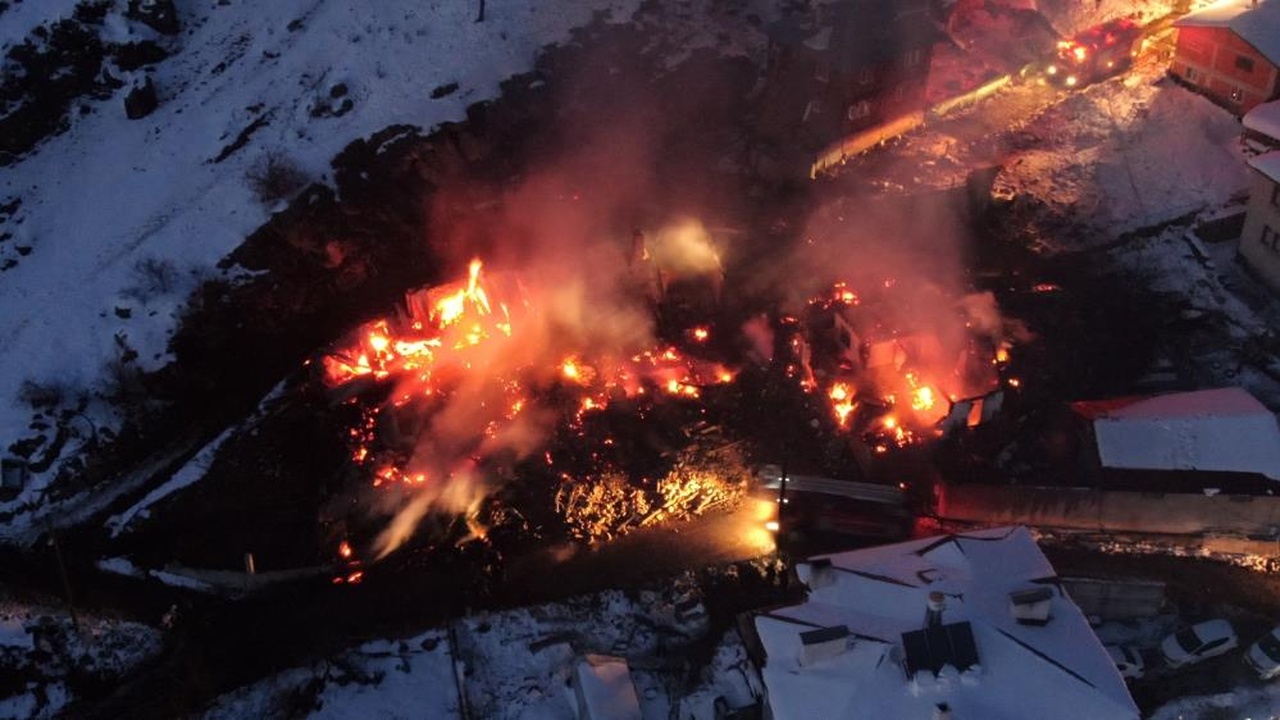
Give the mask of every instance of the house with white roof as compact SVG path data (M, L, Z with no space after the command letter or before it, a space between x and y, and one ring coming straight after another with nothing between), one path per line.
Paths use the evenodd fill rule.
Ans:
M1172 76L1238 114L1244 114L1261 103L1277 98L1280 92L1277 82L1280 77L1280 0L1222 0L1208 7L1180 18L1174 24L1178 31L1175 53L1169 71Z
M1238 256L1248 269L1273 291L1280 293L1280 151L1272 151L1252 158L1247 162L1256 171L1251 179L1249 200L1247 205L1245 221L1238 248ZM1257 108L1269 107L1271 104Z
M1247 155L1256 155L1280 149L1280 100L1259 104L1242 116L1242 143Z
M1242 387L1225 388L1071 403L1072 412L1086 424L1086 452L1092 454L1089 464L1103 473L1102 484L1135 486L1145 476L1153 479L1152 489L1175 490L1177 475L1192 475L1230 491L1249 483L1266 488L1280 479L1280 427L1274 414Z
M1121 676L1026 528L1005 527L917 540L820 557L798 565L799 578L811 589L805 603L758 613L753 623L762 656L768 715L777 720L847 719L1054 720L1136 720L1140 714Z

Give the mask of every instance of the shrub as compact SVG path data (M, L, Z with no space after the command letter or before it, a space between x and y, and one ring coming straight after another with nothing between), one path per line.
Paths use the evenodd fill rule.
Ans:
M36 409L45 408L55 408L63 404L70 394L70 390L67 385L56 381L49 381L39 382L31 380L25 380L20 387L18 394L18 400Z
M277 152L269 152L258 161L248 172L246 178L250 188L263 205L269 205L281 200L289 198L306 184L308 178L289 157Z
M123 292L124 295L144 303L155 297L169 294L177 288L179 273L174 263L170 260L152 257L140 259L135 265L132 273L133 284Z

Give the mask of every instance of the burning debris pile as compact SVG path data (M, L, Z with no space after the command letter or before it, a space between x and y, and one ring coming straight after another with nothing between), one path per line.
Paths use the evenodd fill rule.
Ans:
M485 537L511 486L542 497L569 538L591 543L612 539L632 529L695 516L736 503L748 491L751 432L768 432L721 423L730 405L757 402L735 387L740 372L781 372L796 393L830 409L820 431L880 453L933 439L953 400L991 389L997 364L1008 346L972 340L959 356L947 356L947 344L928 331L904 333L879 308L892 297L892 280L866 301L843 282L810 301L800 316L757 317L742 325L740 337L726 338L712 318L701 318L673 333L676 342L654 340L650 331L603 343L575 335L555 297L509 273L487 273L480 260L473 260L466 280L407 293L402 310L362 326L345 346L324 356L318 364L331 399L351 412L350 459L356 475L372 484L374 513L392 516L374 542L354 544L381 559L411 537L429 516L464 518L466 531L456 542ZM640 307L650 324L663 305L633 265L620 276L632 280L630 313ZM954 317L969 322L972 315L957 307Z
M703 454L685 452L669 473L650 488L638 487L630 483L624 474L613 472L587 483L565 480L555 494L556 511L563 516L573 538L591 543L610 540L631 529L696 517L711 510L733 505L743 499L749 478L746 463L734 444Z
M643 421L650 406L661 401L695 402L707 388L732 382L734 375L726 366L669 346L640 349L626 356L607 351L592 354L588 343L555 355L562 343L539 336L549 325L555 333L555 308L536 307L521 280L508 274L484 275L481 261L475 260L465 281L409 293L398 316L374 321L359 330L352 345L322 358L323 379L336 399L359 409L359 419L350 430L352 463L380 490L395 498L391 504L403 507L375 544L381 557L405 540L431 509L466 516L471 538L486 532L479 519L485 498L516 474L515 466L536 457L560 482L557 504L578 537L595 539L617 533L634 522L696 513L730 498L731 494L699 476L672 472L647 492L627 492L599 455L618 441L594 419L621 403ZM572 440L588 436L601 447L590 450L586 469L600 474L581 473ZM529 342L543 345L531 358L556 360L544 366L508 360L522 355ZM693 346L708 340L710 329L698 328L688 335Z
M939 436L941 423L958 400L988 392L995 387L999 367L1008 359L1009 343L989 319L995 315L994 300L988 295L968 295L955 307L954 316L968 330L959 350L932 328L905 329L891 316L903 314L901 309L885 312L894 302L895 279L886 279L867 301L843 282L836 282L829 292L808 301L803 320L784 319L793 329L789 343L793 360L787 369L808 390L816 390L828 398L838 427L850 432L879 454Z

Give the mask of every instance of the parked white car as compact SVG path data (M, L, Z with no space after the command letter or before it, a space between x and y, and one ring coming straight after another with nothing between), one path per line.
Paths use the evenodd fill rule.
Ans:
M1222 618L1199 623L1166 637L1160 646L1165 663L1170 667L1176 668L1194 664L1210 658L1224 654L1238 647L1238 638L1230 623Z
M1244 656L1246 664L1253 668L1262 679L1270 679L1280 676L1280 626L1270 631L1250 646Z
M1127 645L1108 645L1104 647L1124 679L1128 680L1141 678L1145 671L1145 663L1142 656L1134 647Z

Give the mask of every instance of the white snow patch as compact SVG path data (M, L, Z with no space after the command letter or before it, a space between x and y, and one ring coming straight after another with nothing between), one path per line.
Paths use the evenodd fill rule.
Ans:
M117 557L99 559L95 564L98 568L104 571L124 576L138 578L145 578L147 574L126 558Z
M0 14L0 54L6 54L12 46L22 43L34 28L70 16L79 0L27 0L19 3L10 2L7 10Z
M1214 695L1181 698L1162 706L1148 716L1149 720L1190 720L1198 718L1236 718L1252 720L1274 720L1280 716L1280 686L1269 685L1261 687L1238 687L1228 692Z
M165 570L151 569L148 574L166 585L208 593L214 591L214 587L210 584L185 574Z
M241 718L301 717L303 712L311 720L359 718L405 719L428 718L443 720L461 717L446 634L441 629L396 641L388 640L345 653L331 661L320 662L308 667L289 670L220 698L204 714L205 720L237 720Z

